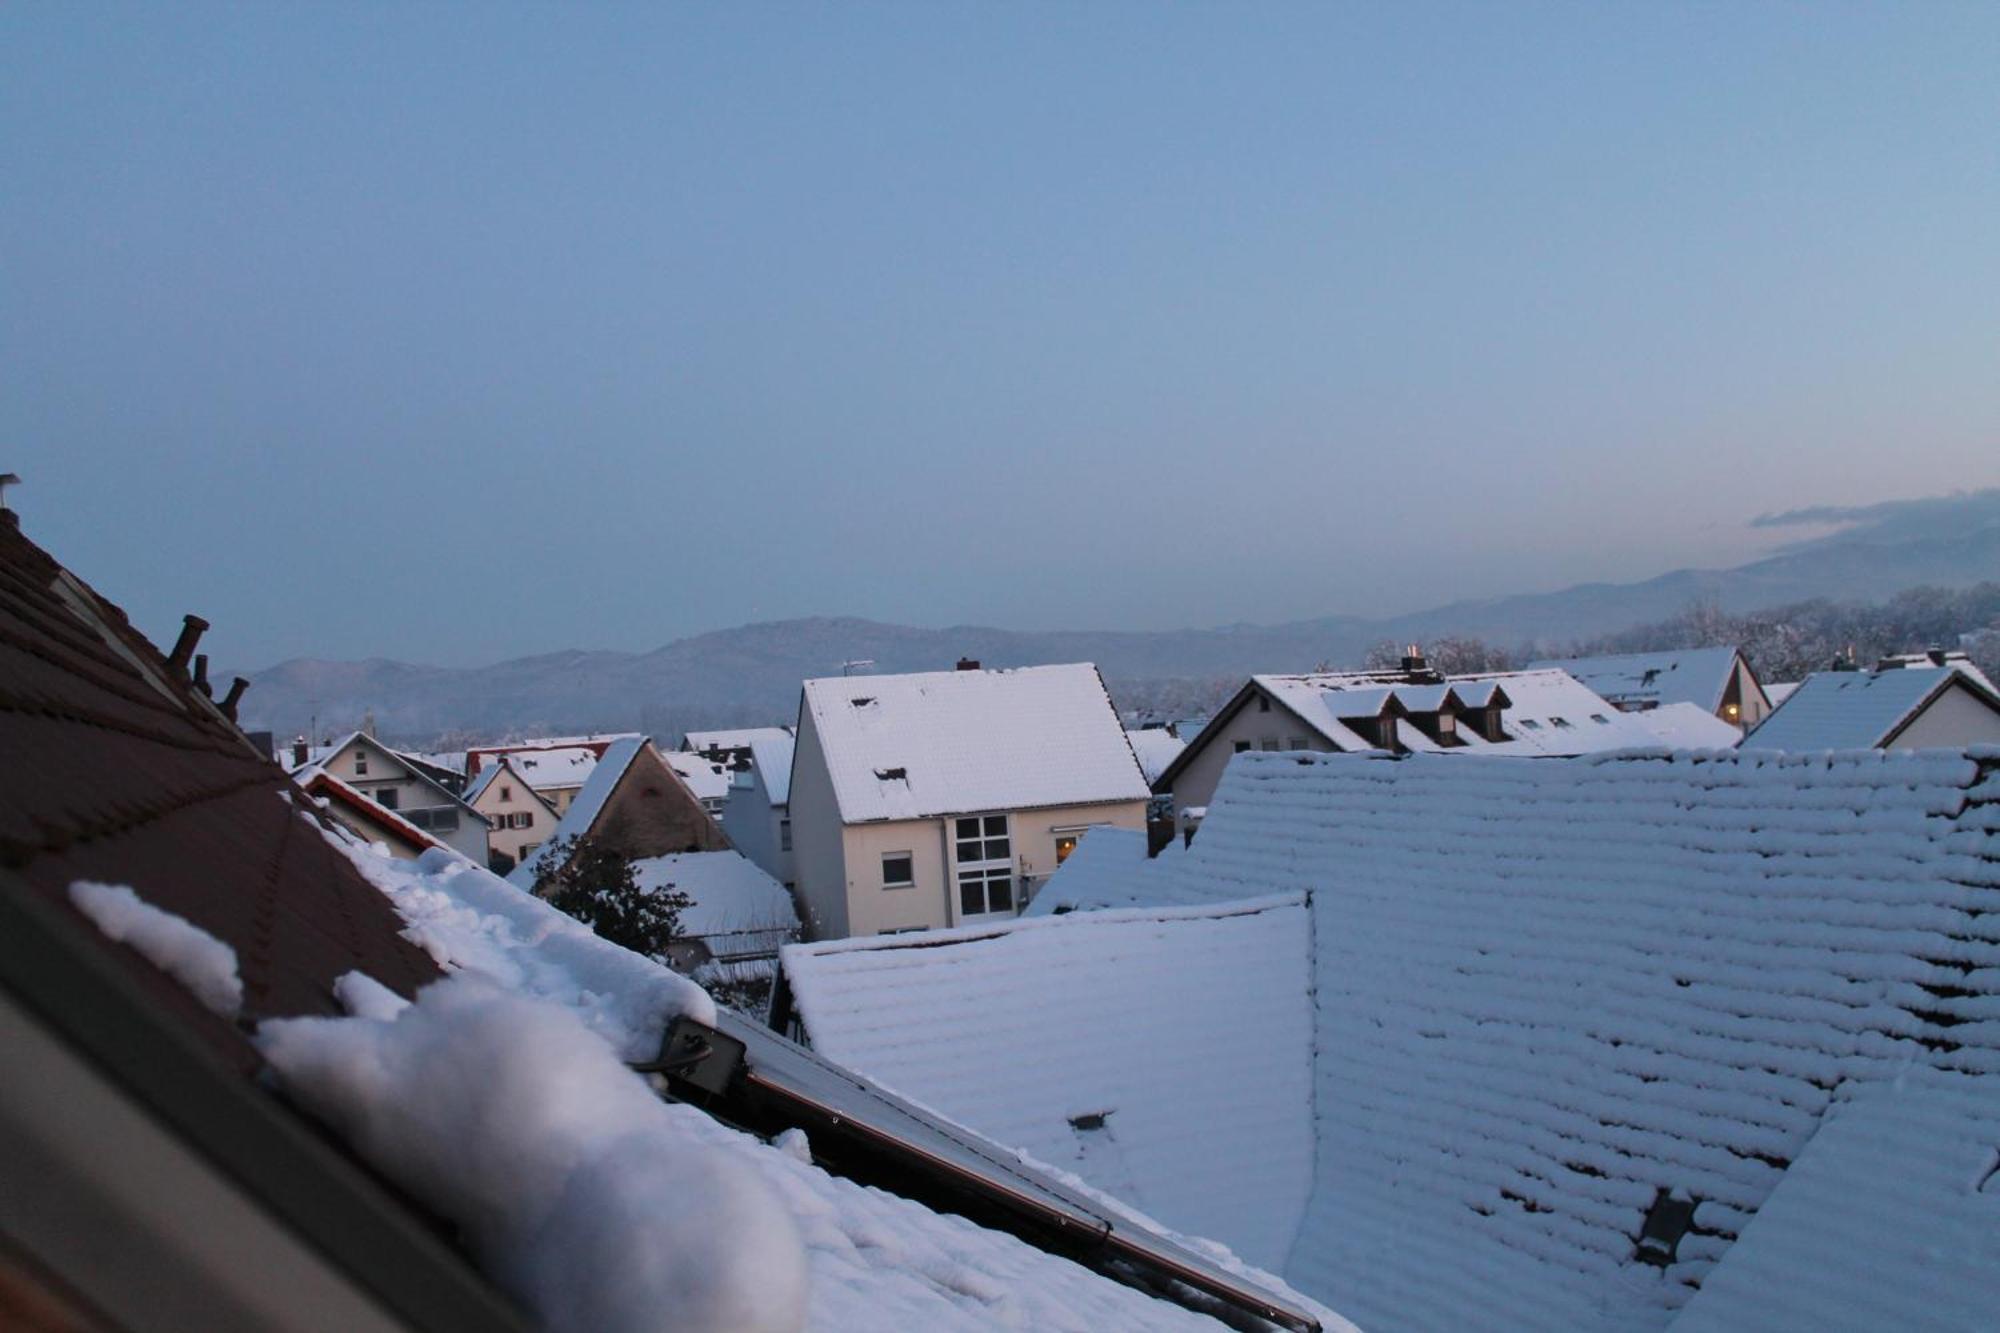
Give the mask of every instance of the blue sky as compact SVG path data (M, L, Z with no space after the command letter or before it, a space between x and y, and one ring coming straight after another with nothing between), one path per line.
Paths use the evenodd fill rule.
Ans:
M98 7L63 3L0 8L0 471L20 471L27 529L161 636L198 609L219 657L246 667L300 654L468 663L567 647L639 648L747 620L844 613L915 623L1154 628L1375 611L1749 558L1781 535L1746 526L1761 511L1929 494L2000 480L2000 5L1566 5L206 6Z

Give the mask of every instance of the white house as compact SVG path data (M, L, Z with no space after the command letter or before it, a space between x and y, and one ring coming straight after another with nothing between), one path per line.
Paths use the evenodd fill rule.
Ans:
M1976 671L1926 662L1922 665L1893 664L1870 671L1831 671L1812 674L1787 696L1782 704L1743 743L1746 748L1797 751L1865 748L1906 750L2000 744L2000 699Z
M294 776L304 781L315 768L326 771L352 789L398 815L404 821L483 866L487 863L488 821L462 799L426 774L422 769L366 733L357 731L333 744L318 761L294 770Z
M1544 660L1529 664L1529 669L1562 669L1621 710L1641 712L1676 703L1692 704L1739 728L1755 727L1775 706L1739 648L1728 646Z
M1143 829L1149 789L1094 665L1072 665L816 679L804 682L789 796L798 889L809 938L841 938L1013 917L1090 826L1106 824Z
M499 873L506 873L529 856L552 835L562 817L562 812L516 766L537 752L525 751L501 755L484 765L466 790L465 799L489 822L488 853Z

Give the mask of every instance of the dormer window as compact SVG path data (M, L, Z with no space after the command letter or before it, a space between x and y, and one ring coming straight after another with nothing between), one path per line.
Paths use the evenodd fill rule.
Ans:
M1441 736L1455 735L1456 729L1456 715L1448 711L1440 711L1437 715L1436 725L1437 731Z

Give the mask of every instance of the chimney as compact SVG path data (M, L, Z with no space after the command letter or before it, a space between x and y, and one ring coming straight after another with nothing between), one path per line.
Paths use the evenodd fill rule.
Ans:
M238 676L233 679L229 689L219 706L220 711L232 722L237 721L237 712L239 701L251 683L245 678Z
M296 768L304 765L309 757L309 746L307 737L301 735L296 737L292 745L292 767Z
M1939 647L1933 647L1927 650L1926 655L1932 664L1941 667L1947 664L1947 654L1945 650Z
M209 626L208 622L196 615L190 614L184 616L183 628L168 658L169 666L177 673L185 673L194 654L195 648L200 638Z
M1409 644L1400 663L1402 672L1414 675L1426 672L1428 668L1426 660L1421 651L1419 645Z
M956 664L956 671L977 671L982 669L979 660L965 657L961 657Z
M208 666L209 658L206 653L195 654L192 683L203 695L212 697L212 688L208 679Z

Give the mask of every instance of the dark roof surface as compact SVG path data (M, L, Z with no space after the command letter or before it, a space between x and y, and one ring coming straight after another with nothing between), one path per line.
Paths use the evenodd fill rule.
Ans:
M331 988L338 975L357 968L405 994L439 974L427 956L399 936L402 925L387 902L322 836L284 772L250 744L128 621L22 534L10 515L0 519L0 755L0 863L69 912L68 886L79 878L129 885L146 901L197 925L235 948L245 989L244 1017L340 1013ZM104 947L127 963L143 986L247 1068L256 1059L243 1039L140 957L107 940Z

